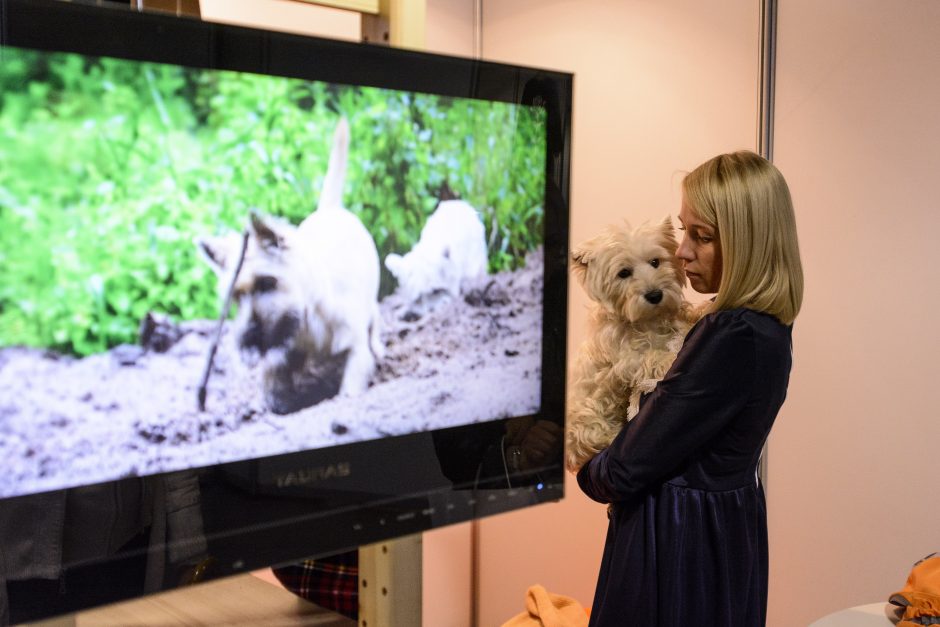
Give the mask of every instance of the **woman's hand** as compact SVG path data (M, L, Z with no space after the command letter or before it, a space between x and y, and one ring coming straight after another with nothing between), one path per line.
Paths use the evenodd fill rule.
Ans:
M525 470L531 470L545 466L560 455L563 439L562 440L563 430L557 423L545 420L537 420L523 434L520 446L521 452L520 469Z

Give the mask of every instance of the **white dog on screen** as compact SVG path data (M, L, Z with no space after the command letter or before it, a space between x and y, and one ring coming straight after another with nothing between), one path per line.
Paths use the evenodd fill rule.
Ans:
M327 171L316 210L296 227L278 218L253 215L243 267L235 281L233 295L239 307L235 327L243 358L250 364L260 358L264 372L265 398L273 412L290 413L336 393L324 393L322 382L312 387L309 372L331 367L339 377L338 394L352 396L366 390L383 349L379 337L379 259L374 240L357 216L342 207L342 196L348 156L349 126L344 118L337 124ZM240 237L231 234L217 238L201 238L196 242L218 277L218 288L222 297L232 281L240 250Z
M486 274L488 261L484 226L477 211L467 202L460 200L443 200L439 204L422 229L419 240L411 250L404 255L392 253L386 256L385 265L398 281L400 291L408 303L417 303L443 293L455 298L460 295L462 286L466 280L477 278Z

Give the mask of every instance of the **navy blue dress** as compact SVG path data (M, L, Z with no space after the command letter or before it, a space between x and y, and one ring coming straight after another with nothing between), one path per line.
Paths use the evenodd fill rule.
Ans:
M591 627L759 626L765 623L768 574L767 528L765 498L757 477L757 467L762 447L785 397L791 365L791 329L772 317L746 308L708 314L692 328L670 371L642 403L639 415L626 425L610 446L585 465L578 474L579 487L592 499L611 504L609 527L591 614Z

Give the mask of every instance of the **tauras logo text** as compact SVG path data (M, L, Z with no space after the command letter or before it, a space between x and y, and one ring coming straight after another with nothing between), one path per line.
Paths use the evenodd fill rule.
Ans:
M281 474L276 476L276 483L279 488L306 485L329 479L347 477L351 475L351 465L348 461L339 463L301 469Z

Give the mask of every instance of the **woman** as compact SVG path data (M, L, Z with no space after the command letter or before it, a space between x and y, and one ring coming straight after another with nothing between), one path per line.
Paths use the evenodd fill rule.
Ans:
M751 626L765 623L768 569L766 509L757 469L762 447L785 397L791 364L791 327L802 301L802 275L792 203L784 178L770 162L748 151L714 157L685 176L679 217L684 234L678 253L692 288L701 293L716 293L704 316L687 335L684 345L667 375L643 401L639 413L608 447L578 472L578 484L591 499L609 504L610 523L591 618L591 626Z

